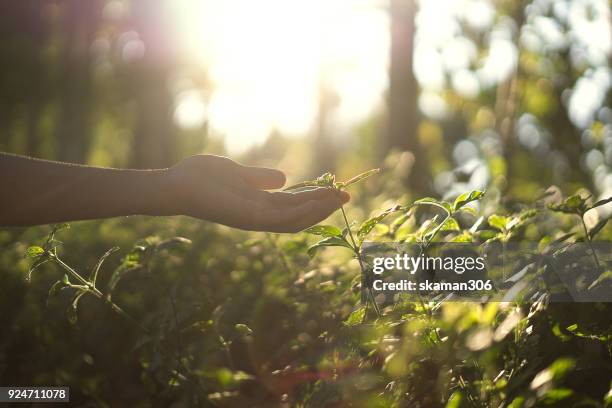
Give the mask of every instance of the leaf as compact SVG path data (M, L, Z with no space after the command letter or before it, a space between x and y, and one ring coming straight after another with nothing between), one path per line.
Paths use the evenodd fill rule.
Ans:
M492 227L497 229L501 231L505 231L507 227L508 221L509 223L509 218L501 215L494 214L490 216L489 216L487 220L489 225Z
M335 175L331 173L327 172L322 175L318 177L315 181L316 182L318 186L322 186L331 187L334 185L335 179Z
M389 215L395 212L401 211L404 208L400 205L396 205L387 209L375 216L363 222L359 228L357 234L360 241L362 241L369 232L379 223L383 220Z
M453 206L453 210L456 211L464 206L469 203L481 199L485 195L485 191L476 190L472 190L474 191L464 193L458 196L455 200Z
M349 317L342 323L346 326L355 326L362 323L364 319L366 310L365 307L361 307L350 313Z
M413 205L430 205L438 207L444 209L449 215L452 211L452 208L450 204L450 203L443 201L438 201L437 199L430 197L425 197L414 202Z
M66 287L65 282L57 280L52 286L51 286L48 292L47 301L47 306L49 303L49 299L57 295L60 291Z
M237 332L243 336L252 336L254 331L245 324L237 324L234 326Z
M59 224L54 224L52 227L53 231L56 232L66 229L70 229L70 225L67 223L61 223Z
M448 217L440 229L440 231L460 231L461 229L457 221L453 218Z
M192 244L191 240L186 238L177 236L178 237L173 237L162 241L158 243L155 245L155 249L159 251L173 247L179 245Z
M470 228L469 231L472 234L476 232L482 223L484 219L484 217L482 216L478 218Z
M587 289L587 290L591 290L605 281L612 281L612 271L606 271L601 274L596 280L591 283Z
M75 324L77 321L77 311L79 300L88 292L79 290L73 299L71 305L68 309L67 311L68 319L71 324Z
M609 218L607 218L600 220L589 232L589 238L592 240L596 235L596 234L600 232L607 223L609 220Z
M121 265L113 271L107 285L107 295L110 299L111 294L120 280L128 273L135 271L143 267L143 259L147 251L147 247L136 245L123 259Z
M338 236L338 237L342 236L342 230L337 227L328 225L316 225L311 227L304 230L304 232L315 235L326 237Z
M354 250L352 246L342 237L332 236L334 237L328 237L314 244L308 248L307 253L311 258L315 256L316 252L320 249L324 247L335 246L344 247L349 249Z
M608 203L612 202L612 196L598 201L592 205L589 209L593 209L604 205Z
M90 275L90 280L94 286L95 286L99 270L104 261L112 254L119 250L119 247L115 246L107 251L106 253L101 256L96 264L92 270L91 274Z
M39 257L45 253L45 251L42 247L38 246L31 246L27 248L26 253L26 257L30 259L36 258Z
M33 272L42 265L50 261L50 259L48 258L39 258L29 269L26 278L27 282L31 281L31 277Z
M545 393L542 400L547 405L553 405L561 401L571 397L574 395L574 390L567 388L557 388L549 390Z
M402 225L403 225L409 220L410 216L411 216L410 211L407 211L407 212L398 217L391 223L390 228L390 233L394 236L399 229Z
M455 391L451 396L448 401L445 407L446 408L459 408L462 406L463 398L463 394L459 391Z
M357 183L366 179L373 175L378 174L380 171L379 167L362 173L344 182L340 182L336 184L336 187L340 189L345 188L353 184Z
M454 237L450 240L450 242L461 243L468 243L472 242L472 235L470 232L466 231Z
M295 184L284 189L282 190L285 191L289 191L301 189L307 187L316 187L317 185L316 181L312 180L314 181L307 181L296 184Z
M299 183L286 188L282 191L288 191L295 190L307 187L334 187L335 177L332 173L327 172L320 176L314 180L310 180Z
M549 209L555 212L559 212L571 214L583 214L586 210L586 198L582 198L581 196L576 194L569 197L561 204L553 204L548 206Z

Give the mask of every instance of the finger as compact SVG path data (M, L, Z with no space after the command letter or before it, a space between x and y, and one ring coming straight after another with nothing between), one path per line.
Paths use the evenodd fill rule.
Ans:
M286 181L286 175L280 170L261 167L245 166L241 165L239 171L241 176L246 183L251 186L258 189L275 189L283 187Z
M275 211L273 217L268 219L262 218L259 226L264 230L272 232L298 232L325 219L340 207L342 204L341 198L335 195L331 195L324 199L308 201L295 207L282 208Z
M335 191L327 188L317 188L311 190L297 193L285 192L270 192L258 190L255 190L248 193L250 198L256 200L265 200L270 202L277 206L294 206L308 202L308 201L319 200L337 195L344 204L349 201L350 197L348 193Z

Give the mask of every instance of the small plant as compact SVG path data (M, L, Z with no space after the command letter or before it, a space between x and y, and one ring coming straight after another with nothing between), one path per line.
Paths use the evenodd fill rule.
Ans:
M360 266L362 278L362 285L366 285L367 293L362 289L362 302L366 307L363 313L364 320L367 314L367 305L371 304L378 318L382 316L381 311L374 296L372 289L368 283L372 275L368 269L362 251L362 247L365 239L376 226L392 214L399 213L403 214L398 223L405 223L412 209L418 206L432 206L443 210L445 216L441 222L437 222L437 216L430 220L415 238L421 246L421 252L425 251L441 230L459 230L459 226L454 217L460 211L474 212L471 207L465 207L469 203L481 199L485 193L477 190L460 194L452 204L444 201L439 201L430 197L421 199L410 205L397 204L384 210L361 223L357 230L355 238L343 205L340 208L344 222L343 229L330 225L316 225L305 230L306 233L322 236L321 240L308 248L308 253L312 258L320 248L333 246L346 248L352 251ZM330 173L326 173L314 180L306 181L287 188L288 191L305 189L313 187L325 187L339 191L379 173L381 169L372 169L356 176L344 182L336 182L336 176Z
M137 319L112 300L111 295L120 279L129 272L145 267L153 255L161 250L177 244L188 244L192 242L185 238L177 237L147 245L137 245L124 259L122 263L113 273L110 278L105 293L101 290L98 284L99 271L107 258L119 250L118 246L110 249L100 257L88 275L86 276L64 262L58 254L58 248L62 243L56 239L56 235L59 231L70 228L68 224L61 224L53 226L43 246L30 246L26 251L26 257L32 260L32 264L28 271L27 280L30 281L34 271L44 264L52 263L60 267L65 273L62 279L55 282L49 290L48 299L64 290L73 290L72 300L67 311L68 320L72 323L76 323L79 301L86 295L91 295L104 303L112 310L140 331L149 339L153 339L156 335ZM162 344L158 342L157 346L160 352L164 357L174 360L177 365L176 372L186 378L203 391L198 379L184 363L180 355L168 349Z
M593 239L603 228L607 224L609 217L602 219L589 231L584 219L586 212L609 203L612 202L612 197L600 200L590 206L587 204L587 200L591 197L582 198L579 194L576 194L569 196L563 203L550 205L549 209L555 212L559 212L579 216L584 233L584 239L590 247L593 259L598 272L601 272L601 265L593 246Z

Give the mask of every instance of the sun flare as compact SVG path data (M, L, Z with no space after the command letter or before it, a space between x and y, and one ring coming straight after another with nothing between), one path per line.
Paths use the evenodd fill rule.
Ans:
M388 17L382 1L310 1L264 0L256 2L245 0L209 0L198 2L182 0L174 4L179 35L189 55L205 68L212 86L206 100L206 113L212 134L224 136L229 151L238 152L263 141L275 129L289 136L307 134L316 120L322 90L337 97L330 116L336 126L343 127L363 120L382 102L382 95L387 85L388 39Z

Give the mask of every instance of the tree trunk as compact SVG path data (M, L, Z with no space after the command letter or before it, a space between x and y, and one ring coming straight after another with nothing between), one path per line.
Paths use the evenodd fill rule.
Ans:
M390 5L391 29L391 46L388 103L388 141L386 150L397 149L410 151L414 157L414 163L409 174L405 175L407 187L416 192L426 193L431 190L430 176L422 150L419 144L417 132L419 119L417 100L418 96L418 87L413 68L413 41L414 37L416 5L414 0L391 0Z

